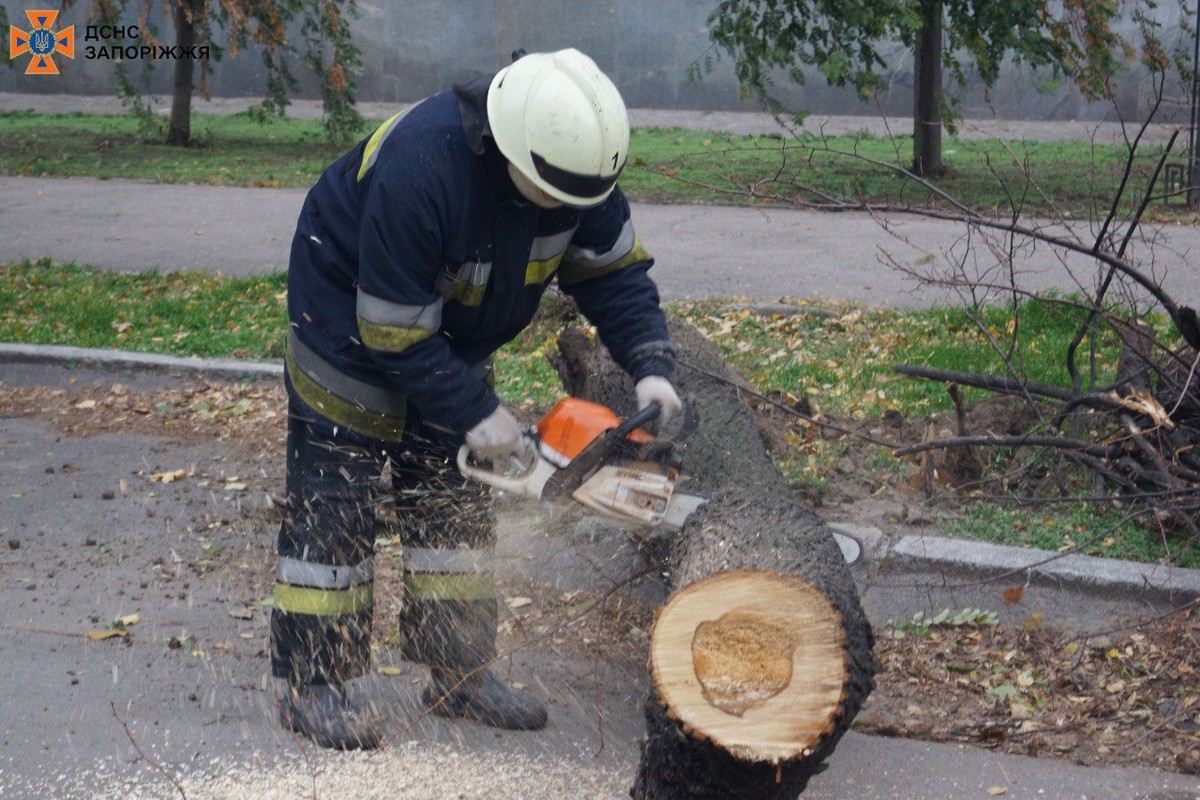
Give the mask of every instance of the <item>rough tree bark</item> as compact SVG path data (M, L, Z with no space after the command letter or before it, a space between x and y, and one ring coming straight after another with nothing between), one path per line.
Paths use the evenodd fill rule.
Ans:
M695 328L672 318L670 329L681 359L674 380L682 395L697 399L701 425L686 441L684 469L690 478L686 488L710 497L671 541L666 567L674 594L661 613L652 640L652 670L657 688L646 701L647 736L632 797L638 800L721 798L794 798L802 792L844 734L874 685L873 633L862 611L852 576L828 527L812 511L800 505L768 454L751 412L735 387L739 379ZM739 595L709 595L710 619L701 623L711 637L731 639L741 643L718 657L737 655L737 648L783 625L793 630L781 632L795 659L785 664L781 683L765 693L760 686L733 703L741 705L724 713L735 732L729 739L702 720L721 716L722 702L709 699L702 709L677 708L661 697L663 665L654 663L655 648L663 647L663 619L677 599L694 590L705 591L712 585L737 584ZM632 410L632 381L609 358L605 349L574 329L562 333L555 365L569 394L602 403L626 417ZM776 700L765 694L787 695L784 685L815 699L821 719L813 718L814 704L788 700L774 709L776 722L785 727L797 720L788 745L779 750L773 742L755 741L755 713L745 708ZM791 586L798 588L789 602L806 603L809 594L821 623L793 625L791 617L753 608L755 597ZM814 677L809 665L833 652L837 681ZM701 629L691 645L700 682Z
M196 41L192 7L189 2L179 2L174 11L176 30L176 44L184 55L176 60L174 65L172 106L168 134L168 144L175 146L187 146L190 142L190 115L194 73L194 63L191 53Z
M914 52L914 149L913 174L924 177L937 177L943 172L942 151L942 95L943 5L941 0L921 0L919 7L922 22Z

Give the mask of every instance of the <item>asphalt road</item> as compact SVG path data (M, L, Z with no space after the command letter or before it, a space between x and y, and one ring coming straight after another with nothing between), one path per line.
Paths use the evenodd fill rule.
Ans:
M633 211L637 231L657 259L653 274L666 299L741 296L761 300L825 298L875 306L918 307L953 300L952 291L920 282L912 275L958 272L1001 287L1009 282L993 253L1008 251L1004 240L957 223L912 216L881 218L860 212L828 213L797 210L635 204ZM294 224L305 193L301 190L168 185L109 180L0 177L0 237L6 259L49 257L124 271L196 269L239 275L285 270ZM1200 227L1147 226L1128 256L1160 277L1165 288L1184 304L1200 302ZM1093 259L1024 241L1016 248L1014 261L1020 282L1030 288L1088 289L1096 284L1098 271ZM1082 226L1073 232L1087 242L1087 232ZM1051 232L1069 236L1072 231L1057 227Z

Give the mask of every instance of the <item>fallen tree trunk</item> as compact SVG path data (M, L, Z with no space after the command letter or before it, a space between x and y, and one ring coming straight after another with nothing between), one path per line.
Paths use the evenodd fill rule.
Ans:
M674 380L682 395L696 398L701 425L686 441L684 470L690 478L684 489L710 497L671 541L665 569L674 592L658 616L651 642L652 693L645 706L648 729L632 797L638 800L718 798L792 798L799 795L844 734L874 685L873 634L858 601L854 581L828 526L798 502L767 452L749 408L743 403L737 387L743 384L700 333L686 323L671 320L672 335L681 359ZM569 394L605 404L624 417L633 411L633 384L600 347L574 328L561 334L555 365Z

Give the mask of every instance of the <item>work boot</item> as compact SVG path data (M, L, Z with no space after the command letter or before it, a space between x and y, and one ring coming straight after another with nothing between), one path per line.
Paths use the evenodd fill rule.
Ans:
M377 748L382 737L382 718L372 707L357 706L350 702L344 686L325 684L308 684L297 687L289 687L281 700L279 710L280 720L285 727L303 735L322 747L343 750Z
M546 709L532 697L508 687L484 667L468 674L434 667L431 671L431 681L422 694L422 700L433 712L445 717L471 720L502 729L517 730L539 730L546 725L548 717Z

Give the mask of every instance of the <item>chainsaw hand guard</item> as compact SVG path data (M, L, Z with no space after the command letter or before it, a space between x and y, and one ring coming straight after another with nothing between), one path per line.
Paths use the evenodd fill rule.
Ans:
M529 464L513 464L517 472L511 475L500 473L492 469L487 469L471 461L471 449L464 445L458 450L457 463L461 475L523 498L540 499L544 488L549 479L556 473L557 468L539 454L536 442L532 437L526 437L527 451L529 458Z

